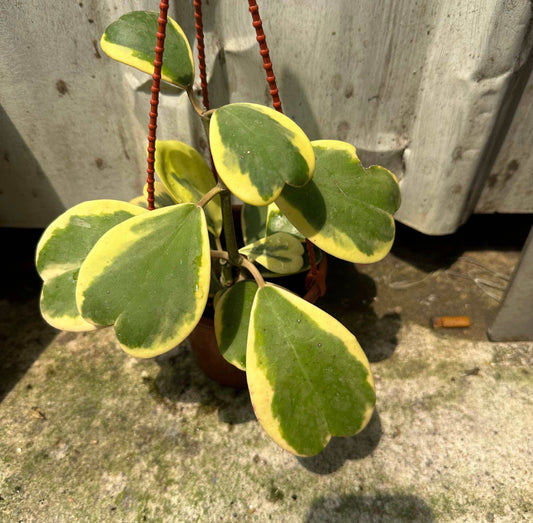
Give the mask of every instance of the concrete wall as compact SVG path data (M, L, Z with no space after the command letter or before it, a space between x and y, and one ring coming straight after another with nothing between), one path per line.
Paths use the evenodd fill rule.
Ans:
M532 212L532 198L525 196L533 171L529 157L533 128L525 113L530 110L531 86L524 91L524 102L516 109L531 69L531 0L360 0L299 0L291 2L259 2L285 112L299 123L312 139L324 138L341 139L355 144L364 164L379 163L393 170L401 179L403 202L397 219L431 235L453 232L476 206L480 212ZM145 166L145 142L149 105L149 77L105 58L97 43L107 24L131 9L158 9L156 1L132 0L118 3L108 0L57 3L27 0L0 3L0 220L3 225L43 226L65 208L89 198L108 197L128 199L141 191ZM203 4L212 106L240 100L271 104L246 1L220 0ZM168 86L162 96L158 137L184 140L205 152L205 139L183 93ZM193 1L174 0L169 11L194 44Z

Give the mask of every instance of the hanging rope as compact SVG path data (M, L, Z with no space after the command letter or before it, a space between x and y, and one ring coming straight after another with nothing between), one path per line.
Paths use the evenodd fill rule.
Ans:
M256 0L248 0L249 6L249 10L252 16L253 26L256 32L256 38L259 44L260 49L260 53L263 59L263 67L266 73L266 78L270 88L270 92L273 102L273 106L278 112L283 113L282 106L271 61L261 18L259 12L259 8ZM324 261L324 267L322 271L317 267L314 248L313 244L306 237L306 246L310 264L310 269L306 277L306 288L309 292L316 284L320 293L322 297L326 293L325 276L325 254L323 255Z
M201 0L194 0L195 16L195 23L197 44L199 67L200 73L201 89L203 104L206 110L209 110L210 106L209 101L205 55L205 51L203 25L202 4Z
M154 70L152 77L152 85L151 90L152 94L150 103L151 107L149 115L150 116L148 140L147 180L147 196L148 210L154 210L154 171L156 134L158 110L161 72L163 60L164 44L167 20L168 0L162 0L160 3L160 14L158 20L158 24L157 41L155 49Z

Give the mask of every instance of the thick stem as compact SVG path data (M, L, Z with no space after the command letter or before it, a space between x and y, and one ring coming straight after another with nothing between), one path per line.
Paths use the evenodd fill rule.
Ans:
M226 187L223 181L219 180L219 184L225 189L220 193L223 222L223 227L226 246L229 256L229 261L232 265L239 266L241 265L243 259L239 253L236 237L231 198L231 193Z
M223 227L226 244L226 248L229 254L229 262L234 265L240 266L241 262L241 257L238 251L232 207L231 198L231 193L221 178L218 179L218 184L222 189L220 194L223 222ZM210 153L209 134L209 128L210 122L209 118L202 117L202 121L209 146Z
M262 276L256 266L251 262L245 258L239 255L241 259L240 265L251 273L259 288L263 288L266 284ZM211 250L211 258L223 259L229 261L229 253L224 251L219 251Z

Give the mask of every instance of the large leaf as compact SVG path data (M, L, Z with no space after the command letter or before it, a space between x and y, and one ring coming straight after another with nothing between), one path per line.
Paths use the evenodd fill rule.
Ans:
M78 204L61 215L46 228L37 246L36 261L37 270L44 281L40 302L41 313L49 324L59 329L73 331L83 331L95 329L94 325L87 322L80 315L76 305L75 292L80 266L96 242L103 234L116 225L146 211L128 203L112 200L94 200Z
M303 234L324 251L342 259L357 263L368 263L380 260L389 252L393 242L395 231L393 215L400 205L400 196L398 184L393 174L381 167L375 166L365 169L357 157L355 148L349 144L339 141L321 140L313 143L317 163L313 180L303 188L286 187L276 203L285 215Z
M101 49L112 58L152 75L154 70L155 48L157 40L156 34L158 30L158 13L149 11L134 11L124 15L107 27L101 39ZM161 76L163 80L183 88L191 86L194 80L194 66L193 55L184 32L174 20L168 17L165 40Z
M215 313L214 318L215 332L219 348L224 358L242 371L246 369L246 348L251 309L258 286L254 280L245 280L236 283L222 294L215 303Z
M260 105L245 103L229 104L216 110L211 118L210 131L210 141L214 163L220 176L232 192L243 201L250 204L260 206L269 204L277 198L286 184L299 187L305 185L313 175L315 160L311 144L301 129L288 117L269 108Z
M247 204L243 204L241 212L241 226L243 235L244 243L249 244L266 237L266 224L268 212L268 207L262 206L259 207Z
M127 221L110 230L98 241L87 257L80 270L76 292L78 308L85 319L96 325L113 325L119 342L126 352L139 357L151 357L168 351L185 339L199 321L208 297L210 278L210 254L208 234L203 210L193 204L181 204L152 211Z
M177 203L172 197L165 187L161 182L155 181L154 184L154 208L156 209L176 204ZM148 184L145 184L143 190L143 195L134 198L129 202L131 203L147 209L148 205L147 198L148 193L147 190Z
M292 274L298 272L302 267L304 263L303 257L304 249L301 242L291 234L280 232L259 240L240 249L239 252L247 256L250 261L259 263L272 272L280 274Z
M191 202L196 203L216 184L213 174L207 163L195 149L184 143L173 140L166 141L156 141L155 170L170 194L176 202L181 203ZM219 196L215 196L205 207L206 216L209 230L216 236L220 236L222 228L222 216Z
M375 401L373 380L367 359L354 336L336 320L320 309L282 288L268 284L257 291L252 309L247 343L246 364L248 385L256 416L264 428L277 444L293 453L300 455L314 455L322 450L332 436L350 436L362 430L370 419Z

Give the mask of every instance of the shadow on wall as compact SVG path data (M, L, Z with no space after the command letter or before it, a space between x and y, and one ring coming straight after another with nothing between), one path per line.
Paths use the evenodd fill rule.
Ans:
M26 227L44 227L63 212L65 208L27 144L4 109L0 105L0 222L1 226Z
M288 67L284 67L279 80L284 112L300 126L310 140L319 140L322 136L319 124L314 114L313 107L306 93L306 90L299 80L297 75ZM266 103L270 106L271 102L268 98Z
M10 254L1 256L0 267L1 280L0 286L0 403L24 375L56 335L58 331L49 326L42 318L39 311L39 299L42 282L35 269L34 262L35 247L42 232L40 229L14 229L0 228L0 242Z
M367 427L360 433L351 437L334 437L320 454L310 457L300 457L296 459L309 471L319 474L330 474L341 468L345 461L362 459L371 454L378 445L382 435L382 427L379 414L376 408Z
M385 493L374 495L357 495L353 494L332 498L323 497L315 499L305 519L305 523L317 523L321 522L334 523L341 523L361 521L370 521L374 523L383 522L413 522L428 523L434 521L434 517L430 508L425 502L416 496L406 495L390 495Z

